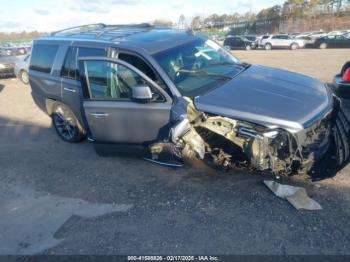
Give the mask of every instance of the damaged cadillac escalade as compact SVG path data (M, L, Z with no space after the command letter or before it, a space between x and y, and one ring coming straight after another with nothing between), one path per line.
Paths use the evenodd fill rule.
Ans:
M97 24L59 31L48 37L44 37L34 42L29 72L33 98L42 109L52 116L54 126L59 136L67 142L76 142L87 136L96 143L110 143L122 145L143 145L149 149L151 161L172 165L170 158L177 160L198 158L224 167L239 164L258 170L272 172L276 174L293 174L310 171L316 162L331 151L338 165L342 165L349 157L349 147L350 123L343 111L340 102L325 84L310 77L278 69L242 63L219 45L200 34L190 31L159 28L145 24L125 26Z

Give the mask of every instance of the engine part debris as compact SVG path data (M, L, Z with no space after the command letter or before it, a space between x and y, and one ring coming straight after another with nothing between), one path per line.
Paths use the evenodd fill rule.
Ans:
M171 117L172 127L169 133L169 137L162 142L151 144L150 149L152 155L150 159L158 161L165 156L164 152L169 152L168 159L197 159L211 162L225 170L234 166L247 167L258 171L272 173L277 178L282 175L307 174L314 174L316 169L316 163L326 155L334 156L335 162L340 166L344 165L350 156L350 121L342 109L340 101L334 96L334 108L327 111L317 121L309 123L303 128L297 131L284 129L278 126L267 126L242 120L201 112L196 109L192 99L184 97L172 109Z
M285 199L294 207L298 210L320 210L322 209L321 205L307 195L305 188L281 184L274 181L269 180L265 180L264 183L275 195L283 199Z

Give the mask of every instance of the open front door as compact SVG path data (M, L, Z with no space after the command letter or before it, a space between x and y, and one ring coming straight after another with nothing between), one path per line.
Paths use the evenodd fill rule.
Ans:
M93 139L98 142L106 142L136 144L157 140L167 136L169 129L170 112L172 101L168 94L143 73L131 65L121 60L102 57L82 57L79 61L79 67L84 97L83 104L83 108L89 127L90 134Z

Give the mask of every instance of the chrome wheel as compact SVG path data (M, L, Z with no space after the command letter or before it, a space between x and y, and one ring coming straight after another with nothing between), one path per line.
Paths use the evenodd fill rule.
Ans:
M295 43L294 42L291 46L291 50L295 50L298 49L298 45Z
M322 43L320 46L320 49L326 49L327 48L327 44L326 43Z
M21 81L25 84L28 84L29 82L29 76L27 72L25 71L21 71L20 77Z
M271 50L272 49L272 45L270 44L266 44L265 46L265 50Z

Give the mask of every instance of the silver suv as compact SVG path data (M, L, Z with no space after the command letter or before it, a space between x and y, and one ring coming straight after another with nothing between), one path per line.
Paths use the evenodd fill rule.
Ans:
M263 36L260 45L267 50L276 49L280 49L285 48L293 50L300 48L304 48L305 44L304 40L300 39L292 38L288 35L284 35L280 34L281 35L275 35Z
M349 129L350 123L342 111L339 102L325 84L315 79L288 71L243 63L215 42L197 32L154 27L146 24L136 25L112 25L96 24L63 30L34 41L30 62L29 77L33 97L37 104L52 117L54 127L61 138L69 142L78 142L86 137L93 142L100 153L102 148L112 145L118 148L120 154L140 149L146 151L145 156L150 161L173 166L182 165L183 158L197 158L212 162L225 168L238 163L263 171L270 171L276 174L289 174L311 170L316 161L332 150L339 165L343 164L349 156Z

